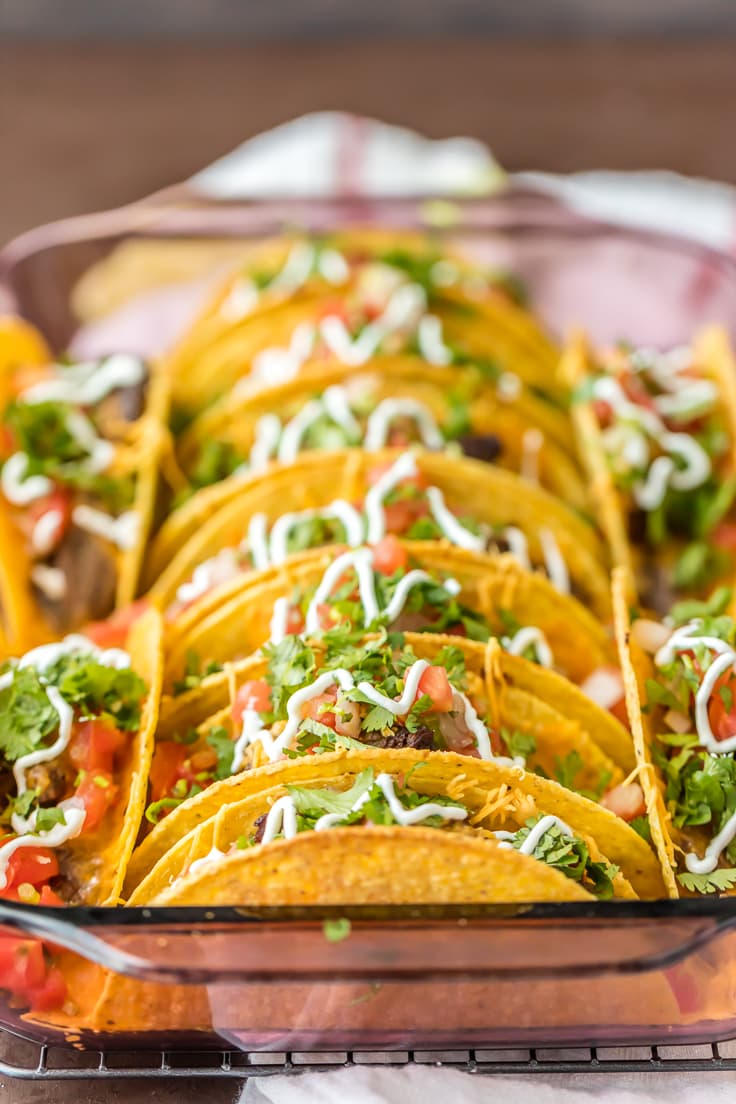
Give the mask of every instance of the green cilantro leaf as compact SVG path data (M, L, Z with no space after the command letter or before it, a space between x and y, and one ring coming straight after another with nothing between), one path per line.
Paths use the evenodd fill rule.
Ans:
M684 888L690 891L704 894L708 893L723 892L736 886L736 868L722 868L706 874L683 873L677 874L677 879Z
M63 809L56 807L38 809L36 816L36 830L39 832L51 830L56 824L66 824L66 821Z
M325 939L331 943L341 942L350 936L351 930L351 923L349 919L345 918L327 919L323 921L323 931Z

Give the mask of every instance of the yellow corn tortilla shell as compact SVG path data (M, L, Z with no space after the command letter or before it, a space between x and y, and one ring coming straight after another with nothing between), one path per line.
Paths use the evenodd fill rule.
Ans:
M156 864L181 838L216 815L221 807L257 795L287 777L290 785L329 784L349 771L352 775L368 768L407 773L418 764L422 765L411 774L411 785L422 793L446 793L469 807L490 816L489 790L507 795L506 801L517 804L522 812L526 800L531 814L537 811L558 816L579 834L595 841L610 862L615 863L641 898L655 898L662 895L663 885L659 861L649 846L629 825L600 805L531 772L491 760L480 760L448 752L368 749L357 751L340 751L274 763L235 775L206 789L169 814L137 848L129 863L126 890L128 898Z
M366 904L473 903L497 901L520 902L592 899L586 890L557 871L525 855L505 849L490 840L454 836L436 829L418 828L407 830L373 825L358 831L336 828L329 833L308 833L261 848L237 853L182 879L152 898L152 905L213 904L252 905Z
M615 629L633 742L639 770L639 778L645 797L652 841L660 860L664 882L669 896L675 898L681 896L675 875L676 867L675 853L670 831L670 818L664 799L664 785L652 762L651 751L654 734L652 713L644 713L641 708L646 699L646 680L654 676L654 668L650 659L631 637L627 576L622 568L614 570L612 591Z
M267 813L276 801L288 794L287 786L291 784L289 765L285 763L281 772L282 782L233 803L222 805L216 814L206 821L197 825L171 847L138 886L127 903L131 906L147 905L178 878L186 874L194 860L204 859L214 847L225 854L235 846L239 838L253 836L258 818ZM443 836L449 830L471 840L475 834L484 837L498 829L514 831L523 826L532 815L543 814L528 797L516 795L505 783L496 789L486 792L481 808L469 806L469 820L451 829L442 829ZM357 776L348 760L343 775L330 778L310 777L307 788L349 789ZM404 783L410 788L433 797L447 797L452 780L448 780L427 790L410 774ZM619 871L613 879L615 896L630 899L637 896L627 881ZM402 774L402 764L389 757L374 773ZM596 842L582 833L575 833L586 842L593 861L604 859ZM414 827L399 830L412 833ZM422 767L414 773L421 775ZM431 865L431 855L426 861ZM348 854L344 861L351 861Z
M173 600L179 586L190 578L196 566L225 547L238 545L245 537L251 517L263 511L271 525L283 513L324 506L341 497L349 502L361 502L368 488L367 474L378 466L394 462L402 452L389 449L369 454L350 449L328 453L304 453L294 465L274 465L256 476L235 476L221 485L201 491L166 521L149 548L144 578L153 599L165 607ZM546 528L553 533L573 581L595 614L605 621L610 615L610 598L605 549L594 528L570 508L540 488L510 473L483 463L442 453L418 452L417 468L430 485L440 487L449 506L455 505L477 521L492 526L518 526L528 537L530 561L536 566L543 563L539 532Z

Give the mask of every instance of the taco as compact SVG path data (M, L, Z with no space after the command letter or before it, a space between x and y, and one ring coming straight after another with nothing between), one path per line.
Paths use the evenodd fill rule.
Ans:
M725 332L714 328L702 333L691 348L678 348L665 353L650 349L619 348L592 354L582 338L576 337L563 358L563 376L576 388L572 410L582 457L587 464L601 528L607 537L614 561L629 573L631 594L637 592L646 606L664 614L679 596L703 596L715 582L733 574L733 552L736 545L736 366Z
M368 451L417 444L433 450L450 449L522 474L583 511L587 506L587 490L577 466L567 450L571 447L568 419L521 388L516 398L504 397L478 373L470 369L431 368L415 358L379 358L358 372L344 366L326 367L309 376L240 396L229 396L199 416L179 440L178 460L194 490L220 482L236 471L261 472L271 460L294 462L303 451L362 448Z
M475 789L475 801L461 798L456 791L470 785L467 777L421 779L427 761L403 752L383 755L370 753L371 765L358 770L347 754L341 775L319 777L312 769L306 785L286 766L256 794L222 806L212 819L196 827L163 857L133 894L128 904L187 903L190 895L211 904L345 904L496 901L636 897L631 885L601 854L591 837L582 838L560 817L542 812L531 799L513 791L514 771L496 785ZM293 878L296 863L302 864L302 878Z
M731 597L728 588L720 588L705 602L688 600L674 606L665 624L642 616L630 623L623 576L616 579L616 617L631 725L645 791L653 841L657 846L670 896L733 892L736 882L736 707L736 620L725 612Z
M349 749L260 767L220 782L186 803L139 847L128 871L129 904L149 903L186 872L193 876L204 870L210 858L220 861L222 852L255 851L257 844L269 844L277 835L314 829L313 820L330 813L317 831L343 831L381 826L384 832L353 840L346 835L338 843L344 859L333 856L335 867L349 861L354 846L356 860L374 845L383 855L392 842L401 848L411 848L410 838L427 814L426 799L460 806L443 838L456 835L477 857L468 860L471 870L484 859L476 846L494 832L511 834L497 837L504 851L515 849L533 834L538 843L552 820L540 827L540 818L558 818L586 848L595 861L601 844L609 860L615 863L630 886L614 875L612 888L615 896L631 896L631 887L642 896L656 896L662 889L661 871L652 849L633 829L604 808L550 780L497 760L470 759L453 753L407 749ZM464 893L463 899L513 899L514 889L504 884L502 892L490 877L483 889L478 881L460 888L452 877L445 888L435 887L434 899L453 900L456 892ZM436 836L433 847L448 848L441 862L444 871L452 853L460 870L464 864L462 845L444 844ZM364 787L372 804L367 816L352 808L362 795L343 792ZM323 870L313 844L305 842L304 863L313 861ZM279 849L269 859L264 847L257 862L280 862ZM290 798L300 803L295 818L287 808ZM425 841L414 835L420 862ZM533 849L536 860L542 861L546 846ZM286 830L276 820L287 812ZM567 865L564 855L569 844L561 848L561 866ZM488 858L493 870L500 856ZM326 883L337 887L331 874ZM405 813L416 805L422 811ZM304 884L304 893L315 892ZM563 842L553 829L552 837Z
M144 805L161 689L161 618L150 609L132 627L126 649L100 649L84 636L70 635L60 642L43 645L4 665L0 674L0 751L2 755L5 834L0 844L0 898L28 903L106 905L118 902L128 860L136 840Z
M501 372L507 370L559 404L564 404L564 389L555 378L556 351L529 314L511 300L507 289L480 270L446 257L433 246L418 250L370 247L366 235L351 242L349 233L340 243L298 240L291 242L279 261L228 279L205 315L175 350L170 362L176 407L193 414L249 376L254 384L282 382L292 378L311 362L329 357L355 368L380 355L417 351L427 363L442 365L482 362Z
M153 510L157 479L156 466L161 424L165 415L166 383L135 357L119 354L94 362L72 365L12 364L2 380L9 398L2 410L3 439L0 478L0 586L6 633L13 647L20 650L106 616L113 608L132 601Z
M558 593L542 576L523 571L513 559L447 548L435 542L402 542L390 535L374 546L343 551L317 550L293 557L279 568L246 575L228 599L216 590L199 620L185 613L169 632L165 685L181 691L192 687L201 671L247 656L265 644L278 644L290 633L314 635L343 626L364 631L417 632L452 635L483 642L495 636L505 651L580 683L586 699L580 698L575 716L620 766L629 771L635 765L630 740L621 723L626 723L623 686L612 644L602 626L571 596Z
M427 452L384 450L372 454L349 450L330 454L305 453L295 465L274 465L261 477L237 477L237 495L212 514L211 488L201 492L172 516L162 528L147 557L151 598L163 606L187 604L245 571L280 563L297 551L333 543L375 543L388 533L420 540L440 539L473 551L511 551L524 567L542 567L558 589L575 594L605 621L611 610L605 551L592 524L541 489L511 474L470 459Z

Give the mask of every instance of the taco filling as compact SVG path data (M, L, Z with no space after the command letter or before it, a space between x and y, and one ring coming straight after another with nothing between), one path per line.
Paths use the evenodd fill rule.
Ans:
M29 563L29 579L35 598L53 630L57 632L106 616L115 604L119 578L119 559L137 545L141 521L134 507L138 457L128 445L131 429L144 413L149 376L145 364L136 357L120 354L95 362L34 368L34 382L28 382L28 372L13 381L17 391L2 413L2 469L0 473L0 492L19 538L20 553Z
M334 543L346 544L355 548L366 542L375 546L388 535L400 536L410 540L445 540L458 547L477 552L508 552L526 569L532 568L528 536L517 526L489 526L477 523L462 510L447 504L440 488L429 484L419 469L413 452L405 452L390 465L374 467L368 474L369 489L362 503L354 504L339 498L324 507L286 513L277 519L270 528L265 514L255 513L249 522L247 535L239 545L223 549L196 567L189 579L178 587L175 600L166 612L170 619L218 586L253 568L260 569L283 562L293 553ZM542 527L538 532L545 572L557 590L563 593L575 593L575 586L552 528Z
M632 639L651 656L652 672L644 684L642 705L651 735L650 755L663 780L665 805L678 847L684 851L684 870L676 876L681 886L690 892L711 893L736 887L736 656L736 620L719 612L728 603L729 591L718 591L707 604L687 602L674 609L670 626L643 620L633 622Z
M152 823L215 781L253 765L255 759L269 761L317 754L341 748L408 748L449 750L474 757L522 764L537 748L532 735L495 727L485 717L489 710L482 679L467 670L463 653L452 647L440 648L432 662L417 658L400 636L364 641L348 628L325 633L320 642L321 654L298 636L288 636L264 649L268 664L264 677L245 681L237 692L229 717L202 735L196 731L177 740L158 740L151 769L151 802L145 816Z
M101 650L84 637L75 634L56 644L45 645L5 664L0 675L0 751L6 766L3 786L7 802L3 815L5 834L0 843L0 898L39 904L98 903L98 878L103 860L101 832L113 831L110 820L124 793L121 776L129 767L131 741L139 729L147 686L131 668L130 655L119 649ZM75 861L75 853L84 850L84 862Z
M601 356L590 379L582 385L591 398L601 433L601 442L614 484L624 503L629 539L646 554L642 568L644 597L649 605L665 613L679 591L696 591L706 588L731 568L736 539L736 523L733 519L736 494L736 473L733 467L733 446L717 381L700 366L689 348L678 348L666 353L621 347Z

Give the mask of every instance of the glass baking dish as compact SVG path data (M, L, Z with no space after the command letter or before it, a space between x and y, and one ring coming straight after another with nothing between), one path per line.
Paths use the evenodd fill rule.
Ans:
M106 989L93 1029L71 1033L25 1018L19 1010L0 1006L0 1026L43 1043L129 1049L242 1048L249 1051L399 1050L710 1041L736 1036L736 899L518 906L306 909L46 909L0 902L0 934L28 933L85 960L89 983ZM400 227L427 226L484 261L520 278L543 321L561 338L574 325L584 325L600 343L625 338L640 344L677 344L708 322L721 321L736 338L736 260L684 240L592 222L531 191L512 190L500 198L468 201L296 201L244 205L199 203L182 193L178 204L152 202L57 223L21 236L0 254L0 311L16 310L39 326L58 352L70 346L83 355L127 348L156 353L179 329L209 285L206 269L182 281L173 257L164 284L126 302L107 318L79 329L71 290L82 275L120 243L255 240L294 225L315 230L372 222Z

